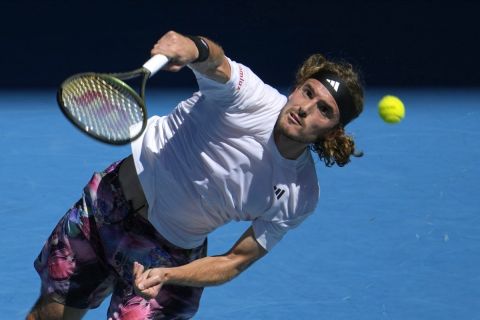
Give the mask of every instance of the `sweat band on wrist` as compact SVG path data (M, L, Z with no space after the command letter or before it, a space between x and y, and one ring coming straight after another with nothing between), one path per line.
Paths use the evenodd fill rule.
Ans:
M191 63L193 63L202 62L208 59L210 52L208 44L204 39L198 36L195 36L187 35L185 36L192 40L197 48L199 54L197 59Z
M313 76L313 77L321 82L331 94L335 100L338 106L340 114L340 123L344 126L359 115L355 109L352 95L346 85L342 79L335 75L330 73L321 73Z

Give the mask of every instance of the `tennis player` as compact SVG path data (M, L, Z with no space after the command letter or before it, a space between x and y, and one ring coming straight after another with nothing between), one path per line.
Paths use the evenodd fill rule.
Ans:
M41 278L41 294L27 319L80 319L88 309L98 307L108 295L112 294L108 314L108 319L187 319L195 316L204 287L217 285L230 281L274 248L286 233L299 225L315 210L319 196L319 187L313 157L314 152L328 166L344 166L356 155L354 139L345 133L344 128L363 111L363 91L357 75L350 65L332 62L317 54L309 57L298 70L293 91L286 97L265 83L247 67L226 57L221 47L207 38L187 36L171 31L161 37L152 49L151 54L163 54L171 59L165 70L177 71L186 66L193 70L200 90L177 105L168 116L152 116L143 135L131 145L132 155L111 165L103 171L95 173L84 189L82 197L62 218L48 239L34 264ZM232 220L253 222L225 255L207 256L207 237L210 232Z

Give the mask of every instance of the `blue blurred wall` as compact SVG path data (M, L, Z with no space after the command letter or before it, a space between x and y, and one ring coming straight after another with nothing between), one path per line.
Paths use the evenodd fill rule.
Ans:
M277 85L288 85L299 62L314 51L349 60L360 68L368 86L478 86L480 82L476 66L480 51L476 43L480 37L477 22L480 3L472 1L457 1L439 5L432 1L317 1L300 0L290 1L256 0L206 1L88 0L83 1L23 0L5 0L0 3L0 29L1 35L0 66L4 76L0 78L1 88L57 86L68 74L84 71L119 71L135 68L148 57L151 46L163 32L172 29L185 33L206 35L222 44L229 56L250 66L268 82ZM191 74L183 73L179 76L168 75L152 82L163 85L183 86L191 83Z

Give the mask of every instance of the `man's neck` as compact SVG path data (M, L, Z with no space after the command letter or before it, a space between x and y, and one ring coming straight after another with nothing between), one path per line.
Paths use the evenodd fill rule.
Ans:
M274 137L275 143L279 152L284 158L292 160L296 159L304 152L308 145L291 139L280 133L274 131Z

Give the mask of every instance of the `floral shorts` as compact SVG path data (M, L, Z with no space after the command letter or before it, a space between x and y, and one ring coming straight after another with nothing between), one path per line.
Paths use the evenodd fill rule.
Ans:
M207 249L206 241L202 246L192 249L183 249L175 246L163 238L147 220L133 212L123 195L118 178L119 161L100 173L95 173L85 188L82 198L66 213L57 225L45 244L34 265L42 280L42 293L67 306L83 309L98 307L107 296L113 294L108 311L108 319L189 319L196 313L203 288L167 285L163 286L158 297L147 301L135 294L132 286L133 276L132 272L134 260L142 263L146 268L179 266L205 256Z

